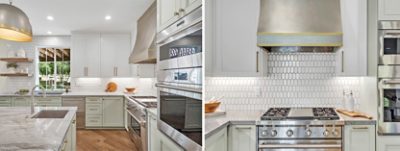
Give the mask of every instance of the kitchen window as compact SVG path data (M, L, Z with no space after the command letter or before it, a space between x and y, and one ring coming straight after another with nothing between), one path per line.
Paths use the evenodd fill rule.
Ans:
M69 89L71 80L70 73L70 48L39 48L38 57L38 73L37 80L38 84L47 90L55 91L60 90Z

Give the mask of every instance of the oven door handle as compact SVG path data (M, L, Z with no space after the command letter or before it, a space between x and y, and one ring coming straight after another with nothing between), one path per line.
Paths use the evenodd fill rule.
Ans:
M400 84L400 80L385 80L384 79L383 84Z
M161 84L156 83L158 84L154 85L159 88L163 88L172 89L184 91L191 92L202 93L202 89L198 88L189 88L176 86Z
M259 149L275 149L279 148L281 149L298 148L302 148L300 149L309 148L342 148L342 145L340 144L261 144L263 145L259 145Z

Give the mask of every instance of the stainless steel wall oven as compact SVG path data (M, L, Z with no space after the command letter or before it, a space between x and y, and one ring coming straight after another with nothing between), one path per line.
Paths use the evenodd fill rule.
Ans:
M400 21L380 21L379 24L379 64L388 65L399 65L400 63Z
M202 144L202 56L202 12L200 8L158 33L157 37L158 51L158 70L157 75L158 101L158 129L173 140L179 145L186 150L195 151L200 151Z

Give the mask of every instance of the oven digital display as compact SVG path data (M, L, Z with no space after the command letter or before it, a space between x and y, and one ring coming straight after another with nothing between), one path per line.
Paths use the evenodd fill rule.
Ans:
M195 46L184 46L180 47L170 47L169 52L169 58L174 58L179 57L186 56L194 54L199 53L201 52L199 47Z
M175 80L186 80L184 81L188 80L188 73L184 72L175 72L174 79Z

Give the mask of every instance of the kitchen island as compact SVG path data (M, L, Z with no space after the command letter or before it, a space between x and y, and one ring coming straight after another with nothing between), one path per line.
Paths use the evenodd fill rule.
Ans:
M68 137L75 137L75 127L70 125L75 124L75 116L77 109L76 107L36 107L35 110L37 112L31 115L30 112L31 112L29 107L7 107L5 108L0 108L0 150L46 150L53 151L64 150L68 150L66 144ZM67 112L63 118L32 118L32 116L38 114L36 113L43 110L56 110L61 111L66 110ZM73 150L73 147L75 139L74 138L70 145L71 146L70 150Z

